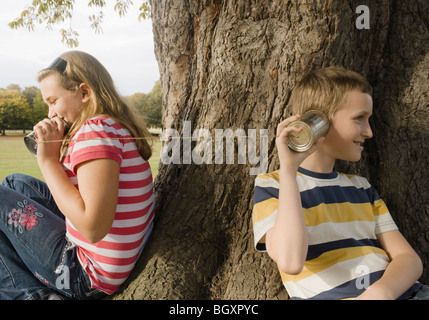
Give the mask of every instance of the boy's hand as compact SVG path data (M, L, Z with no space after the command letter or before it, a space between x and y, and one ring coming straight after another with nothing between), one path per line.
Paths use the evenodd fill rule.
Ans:
M325 138L323 137L318 140L310 149L304 152L296 152L292 150L288 147L287 140L287 136L291 131L299 132L303 129L295 126L288 126L291 122L299 120L301 116L300 115L296 115L290 117L283 121L277 126L276 143L281 168L297 170L300 165L307 157L318 149L323 142Z

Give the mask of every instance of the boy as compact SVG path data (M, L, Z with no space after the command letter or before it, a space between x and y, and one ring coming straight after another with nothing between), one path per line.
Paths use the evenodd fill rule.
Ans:
M422 274L422 261L398 230L384 203L365 178L338 173L334 169L336 159L356 162L360 159L364 141L372 137L369 119L372 114L372 87L360 74L338 67L328 67L311 72L298 83L291 96L294 115L278 124L276 143L280 164L278 171L257 176L255 183L253 218L256 250L266 251L278 265L283 283L291 299L386 299L409 298L421 289L422 285L416 281ZM285 137L292 131L300 131L296 126L288 127L289 123L298 119L300 115L311 109L324 112L330 120L330 129L326 136L320 139L310 150L300 153L289 150Z

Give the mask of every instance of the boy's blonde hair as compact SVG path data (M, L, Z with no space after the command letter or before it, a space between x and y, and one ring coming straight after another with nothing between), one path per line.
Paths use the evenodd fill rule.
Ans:
M83 109L65 137L63 145L63 151L67 146L70 138L83 124L87 120L98 115L105 115L110 117L129 130L132 136L145 139L136 139L136 143L140 154L145 160L149 159L152 153L152 149L148 142L151 136L142 117L134 110L126 104L120 96L109 73L101 63L95 58L89 54L79 51L70 51L59 56L68 63L63 73L51 68L41 70L38 75L39 82L53 73L59 74L62 87L71 92L77 92L81 83L85 83L91 90L92 94L88 103Z
M341 67L331 66L332 67L323 68L311 71L298 82L293 90L290 101L293 114L303 114L310 110L318 110L326 114L331 121L333 116L338 109L346 103L347 95L346 93L350 91L358 91L372 95L372 88L368 81L361 75L353 71Z

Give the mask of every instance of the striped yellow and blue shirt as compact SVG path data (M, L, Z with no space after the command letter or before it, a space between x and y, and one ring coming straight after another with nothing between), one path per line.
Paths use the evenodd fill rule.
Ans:
M297 175L297 181L300 192L304 217L307 228L309 245L306 261L302 272L297 275L290 275L280 272L283 283L291 299L349 299L358 296L371 284L380 278L389 262L389 257L380 246L376 234L398 229L385 204L376 191L365 178L353 175L347 175L334 171L328 174L321 174L299 168ZM279 184L279 171L257 176L255 182L253 216L252 214L255 246L258 251L265 251L265 233L274 226L278 208Z

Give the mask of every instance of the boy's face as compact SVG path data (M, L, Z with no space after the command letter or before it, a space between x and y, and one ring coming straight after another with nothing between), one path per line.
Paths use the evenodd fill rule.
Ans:
M373 134L369 124L369 119L372 114L373 108L373 104L371 96L365 93L354 91L347 92L347 100L345 105L336 111L330 125L330 129L322 146L324 152L335 159L357 162L361 159L361 154L364 149L363 144L366 139L372 138Z

